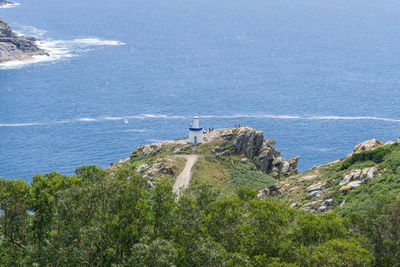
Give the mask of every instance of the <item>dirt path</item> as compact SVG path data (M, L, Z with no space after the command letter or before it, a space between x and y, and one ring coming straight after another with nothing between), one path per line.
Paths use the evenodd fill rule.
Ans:
M184 158L187 160L184 170L180 173L175 182L173 188L173 192L175 192L179 197L179 192L181 188L188 188L190 184L190 182L192 175L192 171L191 171L193 166L199 157L199 156L195 154L193 155L184 155L178 156Z

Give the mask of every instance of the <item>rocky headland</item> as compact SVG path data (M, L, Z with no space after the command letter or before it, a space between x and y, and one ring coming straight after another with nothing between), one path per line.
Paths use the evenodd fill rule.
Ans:
M15 5L15 3L8 1L4 0L0 0L0 8L3 7L7 6L8 5Z
M154 186L160 178L170 178L173 182L183 170L185 166L186 155L197 154L198 159L193 168L193 180L201 182L205 181L219 188L228 194L238 186L248 186L259 189L272 184L281 179L298 173L297 166L299 158L285 159L275 147L275 140L264 138L263 132L247 127L240 127L209 130L205 130L203 144L195 148L188 144L188 139L183 139L143 145L132 152L129 158L120 160L107 168L112 173L117 173L118 169L129 166L148 180L150 186Z
M23 60L28 59L36 55L48 55L45 51L39 48L34 37L30 37L22 36L16 33L9 27L7 23L0 18L0 63L16 60Z
M396 189L387 177L387 173L391 171L394 158L400 157L400 151L399 140L385 143L375 139L369 140L355 146L352 153L341 159L313 168L302 173L298 173L297 166L299 158L285 159L275 147L275 140L264 138L263 132L247 127L219 129L205 132L203 144L197 147L193 147L187 143L189 139L183 139L143 145L132 152L129 158L114 163L107 169L111 171L112 175L122 168L130 167L147 179L149 187L154 187L160 178L167 178L174 182L185 167L186 155L196 154L198 158L192 169L193 177L192 182L207 182L220 189L224 194L229 195L238 187L245 186L257 190L259 198L275 197L280 199L292 207L300 208L313 213L326 213L338 208L347 207L351 208L359 204L359 198L368 197L370 192L381 191L382 184L390 184L384 186L386 192L391 192Z

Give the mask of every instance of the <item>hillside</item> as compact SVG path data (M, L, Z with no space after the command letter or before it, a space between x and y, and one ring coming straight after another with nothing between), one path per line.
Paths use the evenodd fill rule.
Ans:
M121 168L131 168L148 180L149 185L154 186L161 178L166 178L173 182L182 171L186 163L185 155L195 154L199 157L192 168L191 183L207 183L219 190L221 195L227 196L232 195L237 188L246 187L258 191L258 197L275 197L293 207L300 208L315 213L324 213L334 211L343 214L366 207L371 204L371 200L373 196L383 195L396 197L400 191L400 179L396 179L397 167L400 163L400 147L398 141L384 143L375 139L364 142L354 147L353 152L346 157L308 170L303 173L298 173L297 164L299 157L288 160L281 157L280 152L274 148L275 140L265 139L263 133L247 127L214 130L210 132L206 132L203 145L193 148L187 144L187 139L144 145L132 152L130 158L118 162L107 168L113 172Z
M232 194L235 189L242 186L257 190L275 184L280 178L297 173L297 164L299 157L288 160L280 156L280 152L275 149L275 140L265 139L263 133L248 127L239 128L230 128L207 131L204 136L204 143L193 150L191 146L187 144L187 139L145 145L132 152L129 159L121 160L108 168L112 171L124 167L131 167L148 179L150 183L155 183L161 178L166 177L174 181L177 175L183 170L185 159L179 156L194 153L200 157L194 165L192 183L206 182L220 190L223 195Z
M400 202L399 198L400 146L397 142L384 144L377 140L371 140L357 146L351 155L337 161L316 167L303 173L296 171L298 157L287 160L274 148L275 140L265 139L262 132L246 127L206 131L204 143L195 147L188 145L187 139L144 145L133 151L129 158L121 160L104 169L94 166L79 166L72 177L55 172L35 175L31 184L21 180L0 179L0 265L5 266L218 266L397 266L400 261ZM182 186L191 179L189 188L175 187L178 175Z
M400 192L400 181L398 174L400 163L400 147L398 142L389 142L385 144L378 140L373 139L358 145L354 148L353 153L344 158L321 166L315 167L301 174L294 175L284 179L277 183L276 190L279 198L293 207L298 207L313 212L328 212L334 210L341 214L346 214L352 211L365 208L372 204L373 199L383 195L394 199L398 197ZM268 196L268 188L264 194Z

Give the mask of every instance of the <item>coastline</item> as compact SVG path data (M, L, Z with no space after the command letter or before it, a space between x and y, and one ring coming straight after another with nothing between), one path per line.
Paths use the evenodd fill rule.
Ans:
M0 1L0 8L12 8L20 6L20 3L5 1Z
M17 33L10 28L7 23L0 18L0 64L12 61L21 61L28 60L36 56L48 56L48 53L43 49L38 46L37 39L33 37L28 37Z

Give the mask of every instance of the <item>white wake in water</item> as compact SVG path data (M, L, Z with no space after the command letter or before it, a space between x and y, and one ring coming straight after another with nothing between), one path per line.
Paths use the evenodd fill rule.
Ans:
M125 43L114 40L106 40L98 38L87 38L68 40L54 40L50 38L42 38L48 32L29 26L17 26L21 29L16 33L27 36L32 36L38 39L37 44L40 48L46 51L49 55L36 55L31 58L24 60L18 60L6 62L0 64L0 69L17 69L34 64L46 62L52 62L60 60L67 60L80 54L91 50L95 47L104 46L118 46L125 45Z
M7 3L3 5L0 5L0 8L14 8L20 6L20 3Z
M93 118L85 117L66 120L43 122L12 123L0 123L0 127L13 127L36 126L40 126L75 123L87 123L111 121L121 121L123 124L125 120L132 120L136 119L140 120L149 119L167 119L190 120L191 116L156 114L141 114L139 115L117 116L105 116ZM201 116L201 118L216 119L237 119L241 118L264 119L296 120L352 120L379 121L399 123L400 119L387 118L368 116L312 116L290 115L283 115L257 114L253 115L249 114L237 114L235 115L207 115ZM133 132L148 131L148 130L132 129L127 131Z

